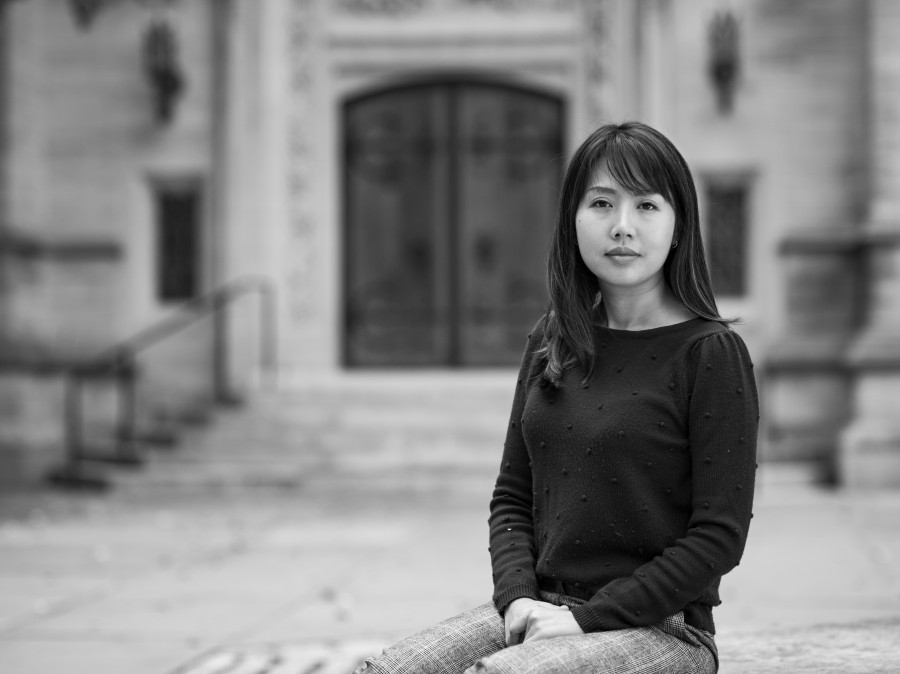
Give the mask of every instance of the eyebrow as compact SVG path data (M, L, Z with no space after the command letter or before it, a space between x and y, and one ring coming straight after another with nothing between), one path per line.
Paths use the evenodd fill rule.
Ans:
M589 186L586 190L586 192L596 192L600 194L617 195L621 192L615 188L603 186L595 185L593 186Z
M595 192L604 195L619 196L622 192L612 187L597 185L587 187L586 192ZM658 195L658 193L650 190L632 195L636 197L649 197Z

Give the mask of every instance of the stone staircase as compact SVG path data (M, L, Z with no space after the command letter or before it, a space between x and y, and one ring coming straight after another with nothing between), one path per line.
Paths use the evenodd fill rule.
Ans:
M294 380L280 386L277 391L258 391L244 407L219 413L210 425L185 430L179 443L170 449L152 449L142 469L114 474L116 490L137 493L149 490L273 489L314 491L351 489L395 494L453 492L471 489L483 494L492 484L499 462L516 375L512 370L496 371L426 371L348 373Z

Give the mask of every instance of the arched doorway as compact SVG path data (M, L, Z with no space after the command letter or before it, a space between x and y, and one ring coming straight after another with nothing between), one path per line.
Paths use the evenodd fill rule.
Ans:
M351 366L464 365L507 365L519 362L525 335L546 305L545 256L554 221L563 160L563 105L560 99L530 90L477 82L441 82L391 89L351 100L343 108L345 261L344 361Z

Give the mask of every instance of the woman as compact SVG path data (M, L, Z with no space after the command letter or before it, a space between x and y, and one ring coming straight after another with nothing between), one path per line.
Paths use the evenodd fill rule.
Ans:
M490 544L494 583L493 601L400 642L366 665L374 672L715 672L718 667L712 608L719 603L718 580L740 561L749 527L754 483L758 404L752 366L744 343L719 315L711 290L700 233L696 192L688 166L673 144L659 132L638 122L599 127L578 149L567 168L548 266L550 308L529 336L519 376L500 471L491 503Z

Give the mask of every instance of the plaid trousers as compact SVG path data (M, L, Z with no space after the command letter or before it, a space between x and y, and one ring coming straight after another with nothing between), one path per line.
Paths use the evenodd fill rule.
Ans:
M538 674L562 673L571 674L715 674L718 669L718 656L713 635L685 624L682 612L672 615L655 625L542 640L506 647L503 618L490 602L410 636L387 649L380 656L367 659L355 674ZM554 593L542 592L541 599L554 604L571 606L580 601Z

